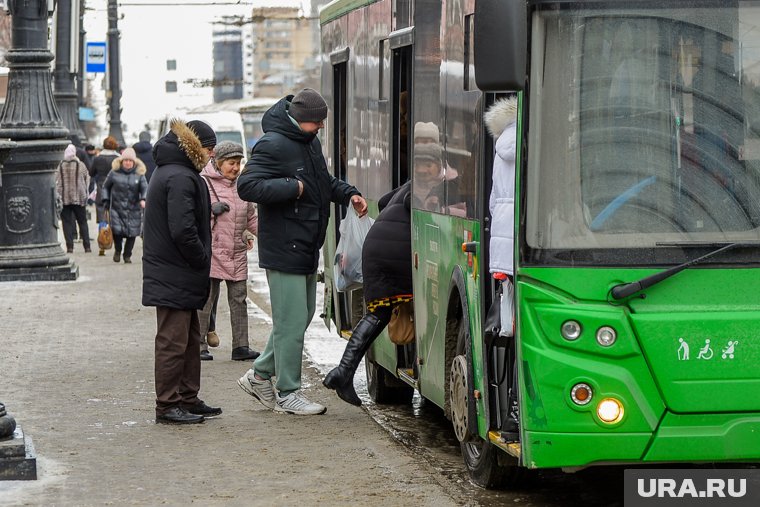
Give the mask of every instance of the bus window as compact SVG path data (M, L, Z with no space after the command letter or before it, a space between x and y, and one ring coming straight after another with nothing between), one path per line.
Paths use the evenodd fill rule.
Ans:
M624 9L576 18L572 13L546 14L546 45L540 52L543 90L533 89L543 100L532 102L530 138L542 149L528 163L527 243L538 251L554 250L552 261L572 257L577 264L583 250L594 249L583 260L599 262L600 257L631 263L652 262L643 257L617 255L613 249L650 249L657 259L669 259L666 244L685 240L705 242L757 238L760 221L759 141L756 121L760 97L756 83L757 54L740 49L755 46L754 35L739 29L735 11L727 10L714 20L705 18L698 24L677 11L662 17L638 16ZM576 94L572 101L558 91L559 83L572 83ZM568 52L560 48L571 48L577 58L555 57Z

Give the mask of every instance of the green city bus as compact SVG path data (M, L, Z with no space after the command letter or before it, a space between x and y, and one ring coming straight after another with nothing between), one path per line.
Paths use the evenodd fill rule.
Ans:
M335 0L322 9L322 89L330 107L322 144L333 174L359 187L377 215L377 198L411 178L416 198L411 214L416 340L401 347L378 338L366 359L369 395L378 403L409 402L414 392L441 408L450 419L472 480L485 487L518 486L527 468L573 469L605 464L760 462L760 157L760 2L643 0L637 2L549 0ZM484 322L497 294L489 269L490 192L494 142L483 127L483 113L505 95L518 97L514 230L515 338L493 336ZM336 205L325 247L325 319L346 336L360 308L361 291L342 293L335 290L331 263L339 237L338 223L345 210ZM441 175L433 189L414 178L415 136L423 130L436 132L441 150ZM510 392L519 399L519 428L510 427Z

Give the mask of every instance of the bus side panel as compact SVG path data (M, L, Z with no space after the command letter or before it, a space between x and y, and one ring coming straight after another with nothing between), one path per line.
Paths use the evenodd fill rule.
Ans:
M446 402L446 387L450 365L446 363L446 313L449 301L449 288L455 268L459 267L465 275L465 293L459 296L466 299L470 315L470 330L473 346L475 389L483 392L482 344L480 319L472 316L480 307L478 280L473 274L477 272L477 255L469 256L461 251L462 238L478 242L479 234L477 223L454 217L414 209L412 213L412 247L418 265L413 271L415 299L415 319L417 352L419 360L419 389L422 396L444 409ZM483 398L478 401L478 413L484 415ZM484 435L487 428L485 420L481 418L480 425ZM451 336L453 347L456 338Z

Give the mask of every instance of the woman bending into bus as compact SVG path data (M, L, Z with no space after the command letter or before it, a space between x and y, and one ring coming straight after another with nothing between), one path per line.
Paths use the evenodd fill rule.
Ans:
M375 339L390 322L393 306L412 299L411 232L410 220L411 200L411 181L380 198L378 205L381 212L367 234L362 250L362 264L364 296L368 312L356 325L338 366L329 372L322 383L327 387L336 390L338 397L351 404L359 407L362 403L354 389L353 382L355 372L361 360Z

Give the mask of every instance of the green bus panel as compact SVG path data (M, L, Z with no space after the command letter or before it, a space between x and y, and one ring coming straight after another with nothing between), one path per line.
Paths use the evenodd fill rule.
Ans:
M720 461L722 457L733 461L744 460L757 462L760 458L760 414L715 414L681 415L669 413L664 418L648 452L644 457L645 461L660 462L689 461Z
M640 460L651 438L650 434L623 433L603 435L599 434L589 434L538 432L527 431L523 434L522 451L522 459L527 468L580 467L595 463L600 464L611 464L610 456L617 456L620 462L634 462Z
M752 287L760 286L760 273L753 269L690 269L650 288L628 302L607 302L607 294L614 285L642 278L658 270L603 268L524 268L519 270L517 290L518 296L519 359L521 367L521 405L524 436L542 434L542 438L523 438L522 449L528 464L539 467L588 465L594 462L736 460L760 458L760 445L752 440L760 431L760 385L755 377L760 358L760 305ZM617 448L613 443L622 435L649 435L651 442L647 453L634 456ZM625 409L621 420L613 424L602 423L596 412L599 401L609 397L619 400ZM562 447L563 434L577 443L582 452L562 462L562 453L553 454L548 448ZM573 385L587 383L594 393L589 404L580 406L570 398ZM570 319L581 323L581 337L571 341L561 337L561 325ZM596 342L596 331L605 325L615 329L618 339L607 348Z

